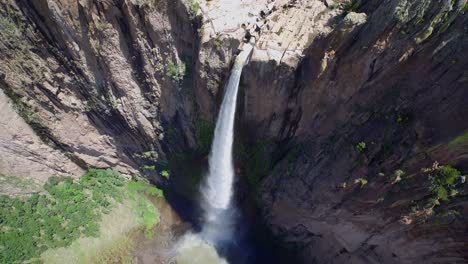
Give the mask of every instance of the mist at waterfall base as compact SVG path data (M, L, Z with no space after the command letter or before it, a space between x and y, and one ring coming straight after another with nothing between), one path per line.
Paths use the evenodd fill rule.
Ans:
M232 148L234 136L234 126L238 88L243 67L248 61L253 51L254 45L254 39L249 43L244 45L244 49L237 57L227 84L221 106L219 111L209 158L209 171L205 181L201 186L201 195L200 204L203 211L202 231L197 234L187 234L178 245L179 249L177 260L181 263L227 263L223 258L213 252L213 246L222 255L237 254L241 252L233 252L242 242L239 236L242 232L237 224L241 215L234 205L233 201L234 170L232 154ZM242 258L238 256L235 263L239 263ZM249 255L244 251L245 259Z

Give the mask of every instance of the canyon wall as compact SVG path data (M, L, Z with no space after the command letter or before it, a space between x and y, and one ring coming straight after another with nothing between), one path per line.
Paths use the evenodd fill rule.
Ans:
M177 1L8 1L1 1L1 81L2 97L8 96L12 106L52 150L33 154L48 159L55 155L50 153L56 150L67 156L69 166L85 168L90 167L106 168L112 167L127 175L137 174L146 163L148 167L160 160L164 160L171 149L183 149L195 146L190 119L193 109L190 96L194 67L197 61L198 37L196 26L183 4ZM1 147L2 153L1 171L5 174L7 165L29 157L33 148L28 137L11 139L14 133L3 130ZM38 177L47 177L57 174L81 175L80 169L67 169L59 163ZM171 147L164 144L168 136L173 138ZM21 175L25 173L10 169L8 173ZM4 125L17 126L13 123Z
M2 114L0 121L0 173L44 179L55 174L80 176L87 167L113 168L126 175L143 174L155 181L162 181L157 172L176 154L191 152L200 147L200 127L213 125L232 61L245 37L256 36L257 45L251 60L244 70L240 88L236 129L248 151L239 156L239 177L247 177L268 228L306 263L377 263L462 262L467 260L467 184L456 185L448 198L434 203L434 190L430 178L447 164L466 174L468 170L468 101L467 48L468 8L465 0L443 1L374 0L349 2L308 0L244 1L238 6L222 6L219 1L201 1L201 7L192 1L98 0L15 0L1 0L0 35L0 99Z
M302 255L304 263L453 263L466 261L467 186L463 184L454 196L436 206L427 206L434 193L429 170L434 171L433 162L452 166L466 174L468 167L468 143L465 139L468 126L468 82L466 57L468 57L467 13L465 1L357 1L338 12L334 9L315 7L305 15L299 15L315 1L291 1L271 14L270 29L278 29L275 34L261 35L259 46L245 72L243 81L244 93L243 115L240 121L251 142L266 141L260 162L268 161L269 167L260 175L259 200L264 216L274 233L283 238ZM296 34L294 38L300 42L301 36L308 36L308 45L304 51L292 50L288 34ZM307 19L311 15L312 25L307 26L309 32L297 33L302 21ZM275 56L275 42L281 51L280 56ZM269 42L263 50L262 38ZM246 167L246 173L254 168Z

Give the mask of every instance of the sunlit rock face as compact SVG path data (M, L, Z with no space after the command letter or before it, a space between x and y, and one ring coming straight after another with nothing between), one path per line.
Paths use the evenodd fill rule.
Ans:
M437 162L454 166L464 174L468 173L466 130L468 122L467 34L468 20L465 1L354 1L355 5L340 6L341 1L326 0L228 1L207 1L197 13L205 19L197 19L181 1L126 1L16 0L0 2L1 17L11 16L1 33L0 58L0 78L2 121L0 174L34 175L34 169L42 179L55 174L79 176L86 167L113 168L127 175L142 173L157 181L164 181L156 172L144 170L144 164L164 164L176 153L185 153L197 148L196 135L198 120L214 122L233 60L248 30L258 41L250 63L244 70L239 91L236 131L244 136L246 146L264 143L263 155L250 155L247 159L261 165L261 173L244 163L235 163L240 176L255 170L255 198L263 212L263 217L274 234L299 251L304 263L348 263L377 262L381 263L462 262L466 259L467 184L447 201L443 201L428 214L423 210L428 198L433 198L428 174L420 172ZM176 66L186 65L187 75L183 81L168 72L169 62ZM396 184L394 177L397 170L404 170L407 178ZM13 162L34 161L30 168L12 166ZM366 148L356 149L361 142ZM142 154L154 150L148 157Z
M65 0L49 1L18 1L0 2L2 21L1 38L9 40L1 45L0 87L13 103L13 108L22 107L20 113L45 143L67 155L73 163L83 168L89 166L103 168L111 167L127 175L139 173L140 165L166 159L165 143L172 139L171 150L196 146L190 122L181 117L191 115L192 108L182 90L183 82L167 72L169 65L186 65L186 69L193 69L197 56L197 31L181 1L69 1ZM63 170L55 168L56 173L63 173L76 176L80 175L79 170L72 170L69 165ZM23 155L9 150L17 147L5 140L1 146L10 155ZM166 137L168 131L164 126L169 123L176 132ZM154 155L145 158L141 153L153 151ZM29 141L22 137L18 141ZM19 177L24 173L18 170Z

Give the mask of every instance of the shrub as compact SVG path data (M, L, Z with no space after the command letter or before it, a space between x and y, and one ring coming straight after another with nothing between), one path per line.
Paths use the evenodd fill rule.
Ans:
M142 153L142 157L146 159L156 159L158 156L156 151L147 151Z
M177 82L178 82L182 81L185 77L186 73L186 67L185 63L182 62L178 64L172 63L174 62L169 62L167 66L166 72L166 76Z
M169 179L170 175L169 171L165 170L164 169L161 173L161 176L166 177L164 178Z
M143 193L160 198L164 198L163 191L153 186L148 183L141 181L132 181L127 184L127 189L129 193L131 198L137 202L137 213L143 220L145 237L152 238L154 228L160 220L160 216L158 211L152 204L148 203L142 194Z
M188 5L188 11L190 15L190 16L194 17L198 15L198 13L201 8L200 9L200 4L195 0L189 0L187 1Z
M395 171L394 174L395 179L394 179L393 183L397 183L401 181L403 176L405 176L406 173L403 170L399 169Z
M156 166L152 165L145 165L144 164L143 169L151 171L155 171L156 170Z
M359 3L358 2L354 0L351 0L347 2L343 5L344 14L348 14L348 13L357 11L358 7L359 7Z
M436 166L429 177L431 184L430 188L433 194L432 203L433 206L440 204L440 201L448 201L450 196L455 196L458 192L456 189L457 185L461 182L462 177L460 171L450 166Z
M366 144L365 142L361 142L357 144L356 147L356 151L359 153L363 152L366 148Z

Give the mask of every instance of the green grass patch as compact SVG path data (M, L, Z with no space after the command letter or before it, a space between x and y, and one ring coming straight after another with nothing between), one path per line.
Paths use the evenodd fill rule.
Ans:
M0 232L0 247L1 251L0 258L0 263L12 263L24 261L39 255L48 248L64 247L70 245L72 241L82 236L96 236L99 230L97 224L102 213L107 213L112 199L119 200L122 196L118 189L124 185L124 180L113 171L91 170L81 180L75 181L69 177L52 177L44 184L45 194L34 194L25 199L12 198L4 195L0 197L0 217L2 225Z
M164 196L163 191L152 185L148 183L141 181L131 181L127 183L126 187L129 193L131 198L135 198L137 194L142 194L142 193L147 195L156 197L160 198L164 198Z
M116 204L121 204L125 199L129 198L137 202L137 213L141 218L146 232L150 233L159 221L159 214L156 208L145 198L145 194L158 197L163 197L162 191L147 183L133 181L128 183L118 173L111 170L99 170L91 169L79 180L75 180L69 177L51 177L44 185L41 193L35 193L21 199L4 195L0 195L0 263L17 263L36 258L48 249L71 246L72 242L82 237L98 237L100 228L99 223L103 215L110 213Z
M158 210L145 198L144 194L160 198L164 198L163 191L145 182L141 181L132 181L127 184L127 189L129 193L131 198L137 202L137 213L143 220L144 230L146 238L152 238L154 233L153 234L154 227L158 224L160 220L160 216Z
M463 133L465 134L459 136L455 138L449 142L449 146L455 146L468 143L468 132Z
M138 230L142 227L141 219L137 216L135 208L137 203L130 199L125 199L123 203L115 203L109 214L104 214L99 224L99 237L81 237L73 242L70 246L52 249L50 249L41 254L41 262L49 264L78 264L125 263L136 263L130 261L134 259L135 240Z

